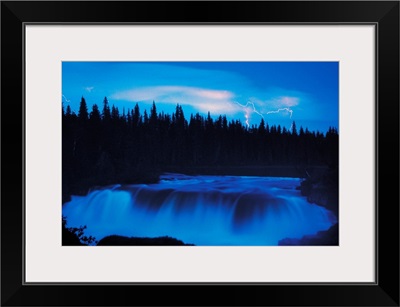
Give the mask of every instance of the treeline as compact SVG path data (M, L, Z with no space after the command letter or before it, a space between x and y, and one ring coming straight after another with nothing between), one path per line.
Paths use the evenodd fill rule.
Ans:
M326 134L297 127L294 121L290 130L284 127L274 125L270 126L262 120L258 126L247 127L239 120L228 121L226 116L220 115L215 121L210 114L203 116L197 113L186 118L181 106L177 105L174 114L158 112L154 101L149 112L140 110L138 104L131 110L120 110L114 106L110 107L106 97L101 109L95 104L89 112L85 99L82 97L78 113L72 112L69 105L62 110L62 143L63 191L74 190L80 185L122 183L156 180L158 171L175 167L216 166L238 166L242 165L261 166L292 165L306 166L311 165L338 165L338 134L336 128L331 127Z

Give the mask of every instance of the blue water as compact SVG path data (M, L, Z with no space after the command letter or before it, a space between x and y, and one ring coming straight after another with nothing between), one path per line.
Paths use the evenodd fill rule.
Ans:
M337 221L335 216L323 207L308 203L296 188L301 183L299 178L226 176L190 176L168 173L161 176L160 182L156 184L117 185L91 191L85 196L72 196L71 201L63 205L62 213L67 219L67 226L72 227L86 226L85 235L92 235L98 240L108 235L115 235L146 237L168 236L197 245L213 246L218 245L225 246L232 245L241 246L250 245L254 246L277 245L279 240L286 238L300 238L305 235L312 235L321 230L326 230Z

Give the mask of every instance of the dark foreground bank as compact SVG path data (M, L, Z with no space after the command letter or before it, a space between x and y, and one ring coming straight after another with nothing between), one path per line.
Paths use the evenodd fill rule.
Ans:
M337 167L329 168L311 173L307 173L308 178L304 180L299 188L302 195L307 197L308 202L321 206L333 212L337 220L339 216L339 171ZM337 222L327 230L318 232L317 234L305 236L299 239L291 238L286 238L278 242L279 245L315 245L324 246L326 245L335 246L339 245L339 226Z
M278 242L278 245L283 246L337 246L339 242L338 231L338 224L336 223L335 225L331 226L328 230L324 231L319 231L317 234L304 236L300 239L292 238L286 238Z
M99 246L172 246L191 245L195 244L187 244L180 240L167 236L157 237L153 238L145 237L128 237L116 235L113 235L102 238L97 244Z

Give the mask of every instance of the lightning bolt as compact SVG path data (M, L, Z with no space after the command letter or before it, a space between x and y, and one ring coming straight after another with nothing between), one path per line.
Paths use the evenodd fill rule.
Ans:
M66 96L62 94L62 96L65 100L68 104L70 101L71 100L68 100Z
M245 104L240 104L239 102L235 101L234 102L245 110L245 122L247 127L251 126L250 125L249 123L250 115L250 110L252 109L253 112L264 118L264 115L257 110L254 103L251 101L249 101ZM279 113L285 111L289 113L290 113L290 119L291 119L293 114L293 110L287 107L283 108L282 108L275 110L269 111L265 113L266 115L270 114L274 114ZM292 131L292 128L293 124L291 124L290 131Z
M251 105L254 112L262 117L264 116L259 112L257 110L255 107L254 103L252 101L248 101L245 105L240 104L240 103L235 101L235 103L243 108L248 108L249 106L250 105Z
M250 125L249 122L250 117L249 106L251 106L253 111L253 112L257 114L263 118L265 117L258 111L257 110L253 102L252 101L248 101L245 105L238 103L240 102L234 101L235 103L244 109L245 109L245 117L246 121L245 122L247 127L251 126Z
M283 108L273 111L269 111L265 114L278 113L282 111L286 111L290 113L290 118L292 118L293 110L292 110L289 108Z
M246 112L245 116L246 120L245 122L247 126L248 128L249 126L249 115L247 111Z

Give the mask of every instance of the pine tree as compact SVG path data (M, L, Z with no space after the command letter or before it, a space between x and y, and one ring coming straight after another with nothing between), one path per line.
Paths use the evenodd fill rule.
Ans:
M117 122L118 121L120 117L119 115L119 111L113 104L111 111L111 119L115 122Z
M78 117L81 122L84 122L88 120L88 111L86 101L84 97L81 98L80 106L78 114Z
M133 124L135 127L139 125L140 123L140 115L141 117L140 112L139 106L136 102L136 104L133 111L132 112L132 116Z
M258 128L258 132L261 134L264 134L265 132L265 123L263 118L262 118Z
M68 117L69 117L73 114L72 113L70 105L67 105L65 116Z
M295 121L293 121L292 126L292 135L298 136L297 135L297 130L296 126Z
M103 101L103 106L102 117L105 122L109 122L111 118L111 114L109 105L107 97L105 97Z
M157 111L156 106L154 100L150 110L150 114L149 123L152 130L153 128L153 130L157 128L157 122L158 120L157 115Z
M101 115L99 111L99 109L96 103L92 106L92 110L90 114L90 119L92 122L99 123L101 120Z

